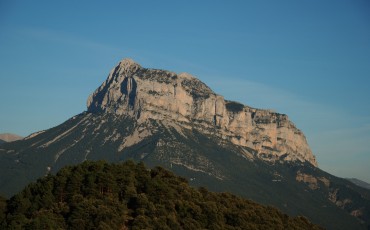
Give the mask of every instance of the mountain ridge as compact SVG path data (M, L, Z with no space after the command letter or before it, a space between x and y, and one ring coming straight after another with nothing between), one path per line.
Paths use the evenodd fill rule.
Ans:
M346 178L346 179L359 186L370 190L370 184L367 182L360 180L356 178Z
M5 142L10 142L19 140L23 139L23 137L15 134L9 133L1 133L0 136L0 140L4 141Z
M143 68L131 59L123 59L110 73L107 79L94 93L90 95L87 102L88 112L109 112L118 115L128 115L133 117L141 123L151 119L172 121L183 128L191 128L195 123L197 128L203 132L214 132L222 138L228 140L237 145L245 147L246 157L253 157L248 149L254 149L257 157L269 161L307 161L317 167L317 162L309 147L305 136L289 119L287 115L249 107L238 102L228 101L211 90L208 86L192 75L185 73L177 74L169 71Z

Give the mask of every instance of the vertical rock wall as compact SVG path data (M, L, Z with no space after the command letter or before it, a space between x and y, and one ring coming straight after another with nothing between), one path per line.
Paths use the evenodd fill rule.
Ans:
M269 111L249 107L236 102L227 101L221 96L216 94L207 86L196 78L186 73L178 74L164 70L146 69L129 59L124 59L111 71L107 79L89 98L87 103L88 111L93 112L108 112L120 115L134 116L140 124L148 119L163 120L175 123L185 128L195 128L202 132L206 133L211 129L216 130L216 135L237 145L255 150L257 157L270 161L280 160L308 162L317 167L317 163L308 145L304 135L285 115Z

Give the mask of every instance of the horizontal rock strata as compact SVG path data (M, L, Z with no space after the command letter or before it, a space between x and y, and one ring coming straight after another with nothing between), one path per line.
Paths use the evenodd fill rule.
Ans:
M178 74L168 71L144 68L130 59L124 59L111 71L107 79L88 99L87 106L89 112L107 112L136 118L138 123L143 123L150 119L170 123L185 129L194 129L207 134L214 134L243 148L264 160L273 161L279 160L308 162L317 167L315 158L310 149L303 133L289 120L288 116L267 110L253 108L236 102L225 100L223 96L216 94L205 84L190 74L184 73Z

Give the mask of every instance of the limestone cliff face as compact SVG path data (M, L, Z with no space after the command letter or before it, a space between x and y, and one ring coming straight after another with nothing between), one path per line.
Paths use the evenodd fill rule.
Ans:
M218 95L198 79L186 73L177 74L169 71L142 68L140 65L129 59L124 59L111 71L107 79L88 99L87 106L89 112L108 112L121 116L130 116L135 118L139 124L145 123L149 119L160 121L180 129L196 129L203 133L215 135L244 149L245 155L251 158L256 157L270 161L282 160L308 162L317 167L317 163L308 145L304 134L290 121L286 115L265 110L252 108L239 103L225 100L222 96Z

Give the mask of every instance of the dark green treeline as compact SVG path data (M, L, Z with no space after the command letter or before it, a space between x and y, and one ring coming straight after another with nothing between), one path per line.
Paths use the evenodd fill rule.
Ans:
M129 161L119 164L109 164L103 161L95 162L88 161L76 166L69 166L62 169L55 175L49 175L28 186L21 192L8 200L0 199L0 220L2 229L128 229L267 229L320 229L320 227L313 225L305 217L290 217L271 207L266 207L227 193L218 193L210 192L203 188L196 189L189 186L186 180L160 167L149 170L143 163L136 163Z

